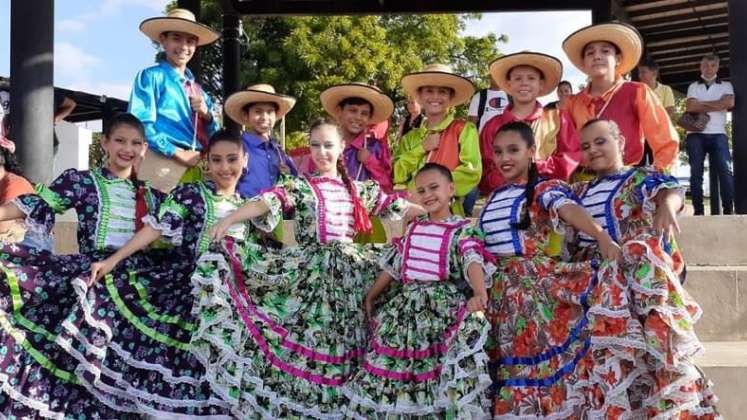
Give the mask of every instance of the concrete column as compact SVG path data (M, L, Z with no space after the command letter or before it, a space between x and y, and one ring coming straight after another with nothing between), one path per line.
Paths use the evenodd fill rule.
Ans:
M232 8L230 0L222 0L221 2L223 9L223 30L222 34L223 50L223 71L222 75L223 83L223 104L227 97L241 89L240 82L240 48L241 24L240 15ZM240 130L240 126L224 115L224 125L227 130L236 133Z
M736 102L735 107L732 111L733 137L733 154L735 182L735 206L737 214L747 214L747 103L747 51L743 44L747 36L747 26L745 22L747 18L747 3L743 0L729 0L728 5L730 56L730 61L729 65L731 81L734 87Z
M54 0L11 0L10 58L11 98L11 135L17 146L17 152L25 174L32 182L49 182L52 173L53 159L53 102L54 98L53 77L54 7Z

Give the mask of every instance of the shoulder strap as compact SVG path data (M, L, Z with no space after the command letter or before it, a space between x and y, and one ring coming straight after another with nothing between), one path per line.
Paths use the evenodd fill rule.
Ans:
M477 118L477 122L478 130L480 127L481 119L484 113L486 104L487 102L488 91L487 89L483 89L479 91L480 98L479 96L479 101Z

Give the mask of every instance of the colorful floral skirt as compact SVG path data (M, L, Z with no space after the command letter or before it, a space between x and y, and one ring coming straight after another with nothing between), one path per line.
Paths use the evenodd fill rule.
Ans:
M492 411L495 418L510 418L539 417L551 419L582 418L587 407L588 369L590 365L588 322L585 314L588 307L587 299L597 279L597 262L566 263L544 256L498 258L499 266L495 275L491 291L488 314L492 329L486 348L491 358L494 384Z
M75 280L73 284L78 300L78 310L70 315L64 326L64 338L69 342L68 351L79 363L76 373L80 382L103 403L115 410L160 418L224 417L228 415L228 405L213 393L205 379L203 366L189 351L191 334L196 328L192 311L193 302L190 279L194 266L189 257L177 258L172 255L154 259L158 263L134 268L118 268L90 288L83 282Z
M701 315L701 309L680 283L674 267L681 266L660 243L657 237L647 234L640 234L623 245L623 262L612 264L609 271L602 277L589 300L593 302L588 314L592 329L591 346L594 358L593 379L595 386L593 394L591 415L610 418L716 418L715 399L710 383L695 365L693 360L704 350L694 331L694 326ZM580 260L595 257L596 248L588 248L577 253L576 258Z
M3 244L0 248L0 361L0 417L30 419L44 417L60 419L70 417L78 419L127 418L125 414L119 413L102 404L81 385L74 371L78 362L65 351L63 322L77 305L72 284L75 279L88 280L90 273L90 263L106 255L92 257L87 255L54 255L48 252L13 244ZM130 259L123 263L127 265L136 260Z
M378 270L375 248L361 245L334 243L324 245L312 244L261 253L228 241L223 247L203 255L193 278L196 296L196 312L201 314L199 326L193 337L193 350L206 366L208 378L215 391L232 404L233 415L240 417L286 418L291 417L340 418L347 401L339 389L355 371L364 352L367 337L362 304L364 295L373 282Z
M348 416L363 419L388 418L409 418L445 416L462 419L485 417L484 404L491 381L488 370L488 357L484 350L490 327L482 313L467 313L465 296L451 283L420 283L403 284L398 294L378 309L373 323L374 327L367 353L358 372L343 388L343 392L350 401Z

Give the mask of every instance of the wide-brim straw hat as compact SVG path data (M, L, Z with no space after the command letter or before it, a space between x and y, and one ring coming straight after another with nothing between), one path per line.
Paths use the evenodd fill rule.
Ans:
M504 91L508 85L510 69L520 66L527 66L532 67L540 71L544 78L544 89L539 92L539 96L544 96L553 92L562 78L563 67L561 61L552 56L545 54L527 51L506 55L495 60L489 66L491 76Z
M620 50L621 60L615 72L619 75L628 73L636 67L642 55L643 43L640 33L633 27L629 25L615 22L587 26L569 35L563 42L562 46L570 61L581 71L585 72L583 56L584 48L592 42L608 42L615 45Z
M219 33L208 26L197 22L193 13L186 9L176 8L169 11L166 16L150 18L143 21L140 25L140 30L154 42L160 42L160 35L165 32L178 32L190 34L196 36L198 40L196 45L201 46L213 43L220 37Z
M353 82L332 86L323 91L320 95L320 99L323 107L328 114L332 116L337 116L338 106L343 99L357 97L365 100L373 106L373 111L368 124L377 124L386 120L392 115L394 109L394 105L391 99L380 91L378 88L364 83Z
M247 105L253 103L273 103L277 105L276 118L280 119L288 113L292 109L296 102L295 98L282 94L276 93L274 87L268 84L253 85L242 91L234 93L227 98L224 107L224 112L234 121L245 126L248 125L246 114L243 109Z
M454 94L449 104L450 107L462 104L470 100L474 94L475 90L474 84L468 79L454 73L449 66L441 64L433 64L425 67L422 71L410 73L406 75L402 78L401 83L406 94L410 97L417 98L419 88L426 86L447 87L453 89Z

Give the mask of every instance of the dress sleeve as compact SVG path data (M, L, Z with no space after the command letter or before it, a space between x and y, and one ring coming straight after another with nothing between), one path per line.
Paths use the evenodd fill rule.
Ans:
M579 205L579 201L577 197L566 183L558 180L547 180L539 182L535 188L535 199L542 209L549 213L554 231L560 233L564 233L564 224L560 217L558 212L560 208L566 205L573 204Z
M176 246L182 245L185 225L189 221L190 213L189 208L194 205L197 200L202 200L194 184L187 184L175 188L166 198L160 206L157 218L150 214L144 218L144 223L151 226L160 232L164 241Z
M406 211L409 206L409 202L405 199L408 195L406 191L391 193L386 193L376 181L370 180L362 182L356 182L356 188L362 202L368 214L374 215L395 220L399 220L403 218Z
M246 201L249 203L259 201L263 202L270 210L264 215L251 219L251 223L257 228L265 232L272 232L283 220L284 213L295 208L296 204L300 199L302 183L304 183L301 178L283 174L274 186L261 192L256 196Z
M468 286L471 287L469 283L468 270L469 265L473 263L478 263L482 268L485 275L485 286L489 288L492 284L492 275L496 271L495 258L485 247L484 240L485 237L481 230L471 226L464 226L456 236L456 251L451 254L456 256L455 264Z
M48 186L41 184L37 186L35 194L23 194L12 201L26 215L25 222L28 229L35 232L45 234L51 231L55 223L55 214L61 214L82 202L87 194L81 186L85 182L92 182L87 174L75 169L69 169L65 171Z
M422 133L426 130L423 128L415 128L408 133L401 139L396 155L395 153L393 168L393 180L394 184L400 184L407 185L417 170L420 163L424 158L426 152L422 145Z
M657 210L656 197L658 193L664 190L675 190L678 194L682 196L684 203L685 193L685 188L680 185L675 177L661 173L652 168L641 168L636 176L636 195L642 207L643 211L652 214Z

